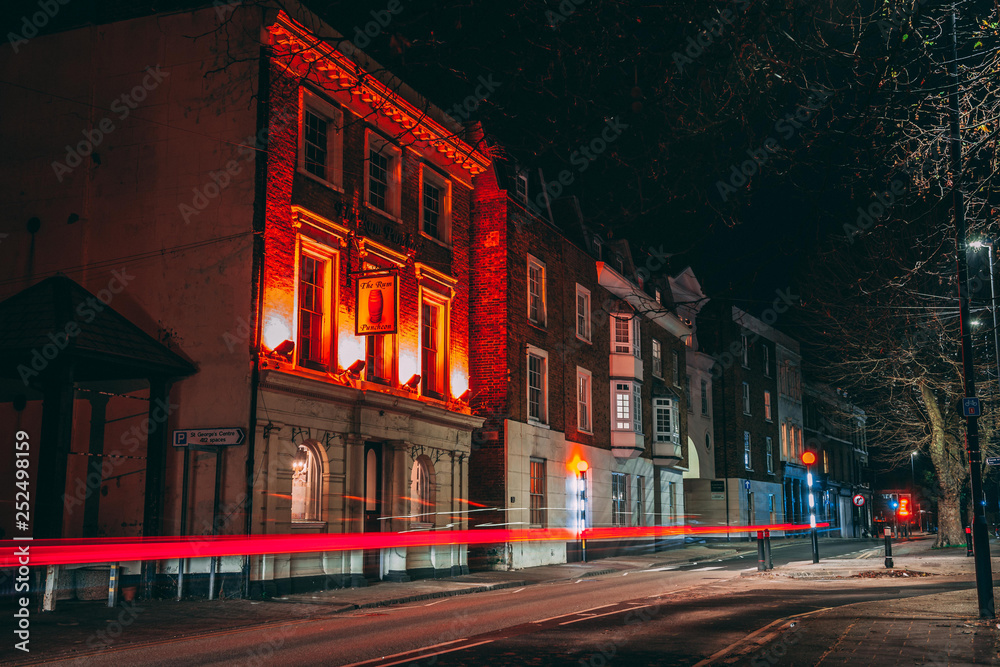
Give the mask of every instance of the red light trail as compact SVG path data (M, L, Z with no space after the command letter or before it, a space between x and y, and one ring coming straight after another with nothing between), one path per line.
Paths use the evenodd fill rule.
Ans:
M42 539L30 541L0 540L0 567L16 567L19 563L15 548L30 547L30 565L35 566L100 563L283 553L299 553L458 544L471 545L533 541L575 541L581 538L589 540L651 538L704 534L739 533L767 530L807 530L810 524L773 524L768 525L732 526L603 527L584 530L582 535L570 529L539 529L525 530L491 529L455 531L428 531L397 533L355 533L315 535L288 535L157 537L151 538L86 538ZM819 523L817 527L828 527L829 523Z

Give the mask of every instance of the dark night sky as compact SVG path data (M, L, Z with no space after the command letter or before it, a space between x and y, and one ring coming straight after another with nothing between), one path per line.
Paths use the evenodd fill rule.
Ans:
M855 94L850 72L824 71L824 81L844 82L833 98L789 138L777 136L774 123L807 102L802 91L814 86L787 85L788 72L760 80L767 94L748 85L723 94L713 87L737 73L747 53L768 59L773 54L758 44L764 31L784 30L796 16L773 11L765 0L707 3L576 0L504 2L492 0L398 0L401 9L364 49L440 107L447 109L473 92L481 76L503 82L471 114L525 165L543 168L550 181L571 165L572 152L599 134L611 116L630 126L564 192L578 198L590 225L677 254L668 270L675 273L690 263L710 296L732 295L754 312L770 301L776 289L794 288L809 273L810 259L828 233L839 231L853 205L842 175L854 169L847 148L852 127L835 124L835 109ZM51 23L56 30L94 16L97 23L147 12L148 3L119 0L70 0ZM349 2L314 0L306 4L349 37L389 6L388 0ZM781 151L723 203L715 184L768 137L778 137ZM733 22L680 73L675 58L704 27L703 21L728 7L737 10ZM37 10L37 1L4 2L0 26L18 28L22 16ZM178 0L153 3L158 12L199 5ZM808 74L819 67L804 59L791 74ZM244 10L257 11L250 2L239 5Z

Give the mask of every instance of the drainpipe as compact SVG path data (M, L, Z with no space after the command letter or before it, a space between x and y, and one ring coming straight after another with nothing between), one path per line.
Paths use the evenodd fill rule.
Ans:
M267 151L258 151L255 160L255 196L253 218L252 274L251 285L256 320L254 338L250 341L252 362L250 386L250 398L246 468L245 531L248 538L252 538L252 515L254 500L254 477L257 409L260 378L260 346L262 337L264 270L264 238L267 185ZM259 61L259 88L257 123L258 137L261 129L268 127L270 115L269 94L270 79L269 74L270 50L262 46ZM249 598L251 581L250 556L246 554L243 567L244 595Z

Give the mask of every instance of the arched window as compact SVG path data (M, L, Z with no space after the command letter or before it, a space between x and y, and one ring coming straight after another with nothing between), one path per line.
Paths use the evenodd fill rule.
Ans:
M292 498L291 521L322 521L320 508L322 471L322 460L314 443L307 442L297 446L297 451L292 463Z
M412 522L433 523L434 495L433 465L427 456L420 456L414 462L411 474L410 503L410 513Z

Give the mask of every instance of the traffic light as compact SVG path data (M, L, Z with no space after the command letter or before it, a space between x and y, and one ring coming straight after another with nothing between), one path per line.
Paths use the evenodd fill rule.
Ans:
M899 516L904 517L910 516L909 499L904 497L899 500L897 512Z
M801 458L802 463L807 466L810 466L816 463L817 458L816 453L812 451L807 450L802 453Z

